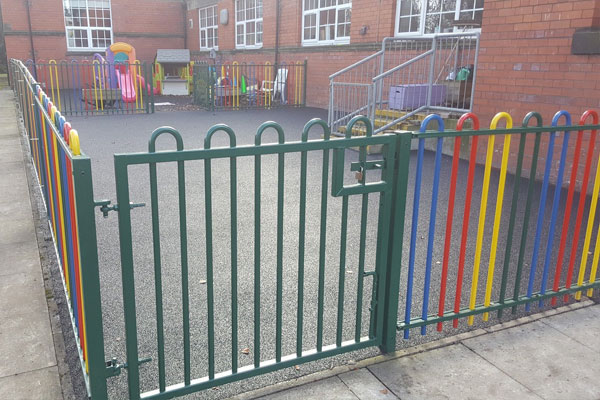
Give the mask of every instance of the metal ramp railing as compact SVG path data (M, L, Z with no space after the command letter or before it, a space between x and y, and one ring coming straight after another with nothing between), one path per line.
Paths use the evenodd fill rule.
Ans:
M328 119L333 134L341 133L349 120L358 114L364 114L371 120L375 134L390 129L408 129L407 125L401 123L427 111L440 111L461 113L472 110L479 42L479 33L460 33L456 34L440 34L425 38L407 37L388 37L383 40L381 50L335 73L330 76L330 93ZM359 135L364 134L357 126L354 134Z

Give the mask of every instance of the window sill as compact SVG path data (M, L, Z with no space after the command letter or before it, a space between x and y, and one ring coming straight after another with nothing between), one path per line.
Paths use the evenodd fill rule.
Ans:
M263 45L257 46L240 46L236 45L236 50L251 50L262 49Z
M337 41L313 41L307 42L303 41L302 44L303 47L320 46L331 46L342 45L346 45L350 44L350 40L341 40Z

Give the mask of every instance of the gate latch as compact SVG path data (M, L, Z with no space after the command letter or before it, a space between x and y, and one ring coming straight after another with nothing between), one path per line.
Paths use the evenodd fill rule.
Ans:
M120 375L122 369L127 369L129 364L125 363L119 363L115 357L110 360L106 361L106 377L114 377ZM152 358L148 357L137 361L139 365L152 361Z
M95 200L94 205L99 207L105 219L106 217L107 219L109 211L118 211L119 209L119 205L117 204L111 205L111 201L109 200L99 200L101 201L96 201ZM133 203L131 201L129 205L130 209L131 209L139 207L143 207L147 204L143 203Z

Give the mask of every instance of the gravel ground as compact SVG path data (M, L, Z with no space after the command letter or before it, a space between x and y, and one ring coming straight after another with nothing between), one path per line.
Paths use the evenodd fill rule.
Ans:
M303 125L313 117L327 118L324 110L307 108L271 111L261 110L211 113L203 111L158 112L152 115L70 118L80 134L82 149L92 158L95 198L115 200L113 153L146 151L151 131L161 125L173 126L181 132L186 149L202 148L205 131L216 123L228 123L236 133L238 145L252 144L257 127L265 120L275 120L283 125L287 141L299 141ZM130 196L132 202L146 202L149 206L132 210L132 224L139 351L140 358L152 357L153 361L140 367L142 392L158 388L153 259L148 166L129 167ZM176 165L160 165L158 169L167 385L183 381L183 365L180 252ZM192 378L204 377L207 372L205 218L204 203L205 195L203 162L188 162L186 166L186 188L189 265ZM229 370L231 355L230 244L229 160L214 160L212 164L213 240L214 246L216 371ZM253 348L254 186L254 158L238 158L238 180L239 366L251 364ZM261 355L263 360L274 358L275 331L277 156L263 156L262 160L261 283ZM105 219L98 212L97 223L106 347L106 356L125 361L125 346L120 259L116 212ZM298 245L299 153L285 156L283 320L283 355L294 353L296 344L296 328ZM305 350L315 348L322 152L310 152L308 174L305 274L304 284L305 296L303 341ZM363 305L356 305L360 217L360 195L350 198L345 288L343 340L353 339L356 311L359 306L363 314L362 335L367 334L372 280L365 278ZM328 197L324 344L335 343L340 242L341 198ZM372 348L287 369L191 395L187 398L222 398L380 353ZM422 299L434 156L427 152L425 159L416 255L412 317L420 315L422 307L415 299ZM437 312L451 157L442 157L442 184L438 205L429 313ZM464 202L467 162L460 162L446 307L452 307ZM477 167L462 298L463 306L468 304L483 172ZM477 299L481 303L485 290L498 172L493 170ZM399 319L404 319L407 266L413 196L415 156L412 152L400 293ZM492 300L498 297L514 177L508 175ZM476 317L474 327L467 327L463 320L458 329L447 329L439 333L431 326L426 337L412 331L410 340L399 339L397 347L404 348L470 329L498 323L494 315L487 323ZM366 271L374 268L379 195L369 195L366 259ZM509 294L513 288L527 186L526 180L521 186L515 236L508 273ZM522 287L527 285L541 184L537 183L531 217ZM126 373L109 381L111 399L127 398ZM554 188L550 187L539 259L544 259ZM227 138L222 134L214 137L212 147L227 146ZM555 261L562 217L558 221L552 253ZM173 148L172 140L162 138L157 142L160 149ZM347 150L346 164L358 160L357 152ZM540 288L542 265L540 261L534 288ZM520 309L516 314L505 313L503 321L526 314ZM263 142L275 142L275 133L265 133ZM564 208L567 193L562 190L560 209ZM352 182L353 175L347 167L345 181ZM556 262L552 260L550 266L552 278ZM311 138L320 138L320 132L314 132ZM246 348L250 349L250 356L241 351ZM573 231L574 216L569 227Z

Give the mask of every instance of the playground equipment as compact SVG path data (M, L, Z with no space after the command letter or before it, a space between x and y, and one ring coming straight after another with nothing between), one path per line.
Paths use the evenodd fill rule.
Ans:
M194 103L210 108L240 109L249 108L268 108L286 106L294 107L303 106L305 101L306 77L306 62L282 62L276 65L267 61L263 64L245 63L234 62L230 63L216 64L204 64L196 63L194 67Z
M159 49L156 54L155 61L154 82L157 89L157 93L165 95L187 95L191 94L193 85L192 72L194 62L190 60L190 51L187 49Z
M106 59L98 53L94 54L94 61L97 65L94 69L94 78L101 89L120 89L122 100L129 103L141 101L138 97L143 96L142 89L146 87L148 92L151 91L150 86L146 84L145 80L141 74L141 67L140 63L136 58L135 48L129 44L122 42L118 42L111 45L106 51Z

